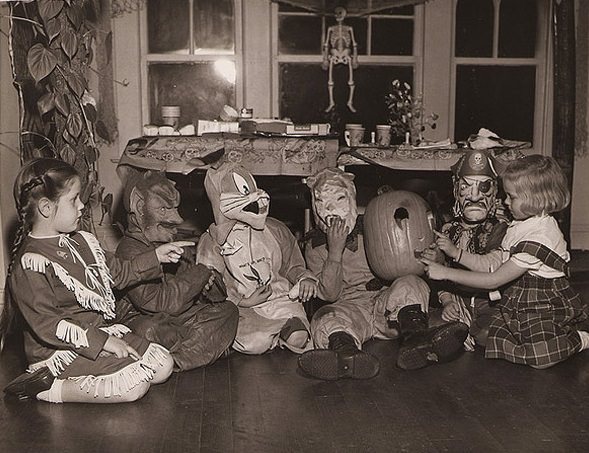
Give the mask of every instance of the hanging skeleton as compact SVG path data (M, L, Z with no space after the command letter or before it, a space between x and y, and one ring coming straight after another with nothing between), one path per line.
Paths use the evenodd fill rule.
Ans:
M342 7L337 7L334 12L337 24L329 27L323 45L323 61L322 68L328 71L328 81L329 105L324 112L329 112L335 107L334 94L333 65L344 64L348 66L349 76L348 80L349 94L347 105L351 112L357 112L353 105L353 100L355 85L353 75L353 69L358 68L357 53L357 43L354 36L353 27L342 24L347 13L346 9Z

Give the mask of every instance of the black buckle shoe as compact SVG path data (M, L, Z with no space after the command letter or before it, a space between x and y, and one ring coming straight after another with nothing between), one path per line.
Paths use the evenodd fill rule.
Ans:
M405 370L413 370L422 368L435 363L441 363L450 361L458 357L463 350L463 344L470 330L466 324L459 322L450 322L450 323L428 329L426 332L412 336L400 347L397 363L398 367Z
M378 359L371 354L362 351L358 351L352 354L345 354L328 349L315 349L317 350L308 351L301 355L298 360L298 366L307 374L313 377L324 380L336 380L344 378L361 379L369 379L374 377L379 373L380 367Z
M24 373L12 381L5 387L4 392L9 395L16 396L19 400L35 399L38 394L49 389L52 385L55 379L55 378L47 366L30 373Z

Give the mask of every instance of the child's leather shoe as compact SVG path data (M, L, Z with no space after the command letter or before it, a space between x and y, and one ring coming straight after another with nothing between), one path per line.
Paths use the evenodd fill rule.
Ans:
M34 399L41 392L48 390L52 385L55 379L49 368L44 367L30 373L24 373L12 381L5 387L4 391L6 394L15 396L21 400L30 399Z

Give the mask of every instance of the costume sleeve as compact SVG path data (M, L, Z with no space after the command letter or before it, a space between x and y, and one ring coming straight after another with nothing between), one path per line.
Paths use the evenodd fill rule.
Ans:
M61 305L57 291L69 291L60 286L56 288L51 282L53 275L49 269L47 271L51 276L35 271L23 270L20 266L15 269L11 279L11 289L19 309L28 325L34 334L42 343L61 350L72 350L84 357L95 360L102 349L109 335L95 326L85 318L84 313L89 313L71 309L69 314ZM61 339L58 337L67 338L57 332L69 326L69 331L77 331L84 337L82 341L72 339L72 334L66 337L72 340Z
M126 295L129 301L141 311L153 313L165 313L176 315L184 312L192 306L196 297L201 293L211 274L210 270L202 264L196 264L195 260L188 250L184 250L182 264L175 273L153 273L143 272L143 276L152 275L150 280L143 279L128 289ZM127 257L131 257L131 261L146 259L155 254L147 245L141 248L135 247L126 247L122 243L117 252L123 254Z
M324 300L330 302L335 302L340 296L343 289L343 270L342 263L327 259L327 251L325 247L321 246L314 248L308 243L305 255L307 262L308 269L318 278L318 287L319 297Z
M286 226L277 220L274 220L266 224L272 228L272 232L274 233L282 251L282 261L279 273L287 278L291 284L296 284L300 279L309 278L315 279L312 273L306 268L305 261L295 237Z
M214 240L208 231L201 235L197 247L196 262L212 267L223 275L225 271L225 265L222 257L220 253L220 248Z
M148 249L147 251L133 256L127 256L123 257L119 255L105 252L107 264L114 282L114 286L118 289L123 289L135 283L143 281L157 278L162 276L162 269L154 249Z

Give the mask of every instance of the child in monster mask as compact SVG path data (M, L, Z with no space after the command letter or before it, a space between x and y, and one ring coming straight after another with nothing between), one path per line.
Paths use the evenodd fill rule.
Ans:
M335 168L328 168L307 179L307 184L311 190L314 215L317 228L310 235L305 254L309 268L319 280L319 297L330 304L321 307L314 315L311 322L311 330L316 349L305 353L299 359L299 367L312 377L328 380L344 378L365 379L378 375L380 364L376 357L361 350L362 344L373 338L390 339L401 337L402 344L396 364L403 369L417 369L439 361L448 361L461 351L468 326L458 322L452 322L436 328L429 328L427 318L429 291L427 284L418 276L410 275L398 278L388 288L378 289L371 286L375 278L369 266L365 252L362 223L362 218L357 216L356 191L353 181L354 175Z
M553 157L530 155L510 163L502 174L503 185L506 196L505 202L513 217L501 245L502 265L490 272L478 272L446 267L426 259L422 260L426 266L426 272L431 279L440 280L445 279L475 288L493 289L508 284L499 304L500 311L491 319L485 352L485 358L499 358L540 369L550 367L581 351L589 348L589 335L586 322L589 316L576 291L571 287L567 278L569 254L565 240L556 220L550 214L564 209L570 201L570 195L565 175ZM458 255L458 261L470 269L479 257L466 251ZM455 251L452 244L446 237L439 237L437 245L446 253L451 254Z
M217 272L195 262L195 251L186 249L179 265L163 265L163 276L128 287L117 307L117 316L136 332L167 347L172 355L176 371L185 371L210 364L224 354L233 342L237 328L238 314L234 304L226 300L221 276ZM128 225L117 248L117 255L126 258L138 256L162 243L172 240L183 220L178 211L180 195L173 182L161 172L146 171L127 177L125 183L124 203L128 213ZM216 291L220 283L222 291Z
M309 325L302 303L317 295L316 278L307 270L295 237L283 223L267 216L269 208L269 195L258 187L250 172L236 164L225 162L218 167L209 169L205 178L205 188L212 206L215 221L200 238L197 251L197 261L214 268L222 274L227 289L228 299L237 305L239 312L239 323L233 349L246 354L261 354L278 346L282 346L299 353L311 347Z

